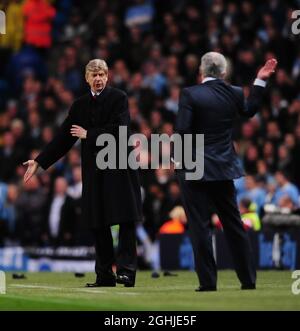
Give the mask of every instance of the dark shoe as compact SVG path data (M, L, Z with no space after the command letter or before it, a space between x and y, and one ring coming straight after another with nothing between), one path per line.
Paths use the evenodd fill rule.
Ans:
M217 291L217 288L214 286L198 286L200 287L194 290L197 292L208 292Z
M164 271L163 276L179 276L175 273L173 273L169 271Z
M252 290L256 289L256 285L254 284L242 284L241 286L241 290Z
M160 274L159 273L154 271L153 273L152 271L151 277L154 278L159 278L160 276Z
M117 275L116 281L118 284L122 284L126 287L134 287L135 283L135 279L131 277L130 277L127 275Z
M91 288L98 287L115 287L116 285L116 281L114 280L98 280L94 283L87 283L85 287L93 287Z

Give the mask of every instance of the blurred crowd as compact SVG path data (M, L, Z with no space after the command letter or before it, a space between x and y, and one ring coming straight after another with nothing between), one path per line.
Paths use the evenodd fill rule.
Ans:
M300 37L291 33L292 11L300 8L300 1L280 1L170 0L166 1L142 0L109 1L49 0L0 1L0 9L6 13L6 34L0 37L0 245L78 245L91 243L89 233L80 217L81 180L79 148L77 143L66 157L58 162L46 172L41 172L25 185L22 180L25 170L22 162L35 157L40 149L51 140L75 98L89 91L84 79L84 66L91 58L103 58L109 65L109 84L128 92L132 132L142 133L149 138L152 133L173 133L181 88L199 83L198 67L201 56L208 51L219 51L225 55L230 65L230 73L226 79L233 84L243 86L246 96L259 68L268 58L277 57L279 68L267 87L263 106L259 114L249 121L238 119L234 138L236 147L248 175L236 181L239 205L247 226L256 230L261 230L260 217L264 214L264 205L269 204L292 211L299 207L300 162ZM174 175L174 169L141 170L144 221L139 233L139 239L145 243L154 242L162 226L171 219L170 212L181 203L179 188ZM212 210L212 221L217 226L218 222Z

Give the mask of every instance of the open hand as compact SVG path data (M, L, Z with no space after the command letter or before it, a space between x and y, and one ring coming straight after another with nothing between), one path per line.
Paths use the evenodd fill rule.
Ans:
M78 137L78 138L82 139L86 139L87 135L87 130L86 130L83 128L77 125L72 125L72 127L70 131L72 136Z
M278 63L276 59L275 58L269 59L271 60L266 61L265 65L260 69L257 75L257 79L258 78L262 80L266 80L274 73Z
M35 174L37 170L39 165L38 164L35 160L29 160L25 162L24 161L23 165L27 165L28 167L26 173L24 175L24 181L25 183Z

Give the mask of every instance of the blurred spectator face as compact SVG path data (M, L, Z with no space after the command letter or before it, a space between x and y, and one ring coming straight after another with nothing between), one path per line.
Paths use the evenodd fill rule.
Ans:
M64 105L69 106L67 107L71 106L72 103L74 99L72 92L71 92L67 90L63 89L59 94L59 97L61 101Z
M280 101L281 103L282 97L280 91L276 90L271 93L271 102L272 106L277 107L281 106L280 105Z
M159 45L157 44L153 46L150 51L149 57L153 60L161 60L162 55L161 53L161 49Z
M17 186L13 184L9 184L8 186L7 193L7 199L10 203L14 203L17 200L18 196L18 188Z
M25 191L36 191L40 186L39 180L38 179L36 175L34 175L31 179L31 180L25 183L24 182L24 187Z
M243 124L242 129L242 135L244 139L251 139L254 135L254 130L253 126L251 122L247 122Z
M237 7L235 3L234 2L230 2L228 5L227 10L228 13L233 14L237 12Z
M267 125L267 137L270 138L277 138L281 136L281 135L277 122L269 122Z
M252 145L247 149L246 155L247 159L251 161L254 161L258 159L258 151L256 147Z
M159 186L155 184L152 184L149 189L149 192L157 198L157 199L162 200L164 198L164 194Z
M68 160L70 165L75 165L73 166L80 165L80 155L77 149L71 149L68 155Z
M199 18L199 13L196 7L192 6L188 6L186 10L186 14L188 18L188 19L193 20L195 20Z
M162 122L162 118L160 112L156 111L153 111L151 114L151 127L154 128L159 128Z
M280 186L283 186L285 183L286 185L287 179L282 172L278 171L277 171L275 175L276 180Z
M72 172L73 176L73 181L74 179L75 183L81 182L82 180L81 171L81 167L77 166L75 167L74 167Z
M246 176L245 181L245 186L247 190L250 190L256 187L256 182L253 176Z
M162 128L162 133L164 133L170 136L174 133L173 125L170 123L165 123Z
M267 27L272 26L273 24L273 20L271 15L269 14L264 14L263 17L263 22L266 28Z
M274 155L274 148L272 143L270 142L266 142L264 145L263 151L264 157L273 157Z
M300 100L297 100L297 99L293 101L288 109L288 113L291 114L296 114L296 113L300 114Z
M77 53L75 48L73 47L67 47L65 50L64 54L65 56L67 68L68 67L70 68L75 66L77 61Z
M12 121L11 126L11 131L15 139L21 138L24 132L24 125L22 120L16 119Z
M132 120L136 120L138 115L140 114L139 108L138 108L136 99L132 97L130 98L129 99L129 108L130 116Z
M118 20L116 16L112 13L109 13L105 15L105 23L107 28L108 28L111 27L109 28L117 27L118 23L117 25Z
M187 223L187 220L185 212L182 206L176 206L171 210L169 214L172 219L176 219L180 221L184 224Z
M294 148L295 146L295 138L293 134L289 133L285 135L284 142L285 144L290 150Z
M169 191L170 195L174 198L178 198L180 195L180 190L178 184L175 182L171 182L169 186Z
M176 101L180 100L179 99L180 92L180 88L177 86L172 86L170 90L170 98Z
M243 214L249 212L249 208L251 204L251 200L247 199L242 199L239 204L239 209L241 214Z
M130 33L131 39L135 42L139 42L141 39L141 31L139 27L135 26L134 26L130 28Z
M274 178L274 177L270 178L269 177L267 184L267 191L272 194L274 194L277 188L277 183L275 179Z
M294 205L293 202L289 196L284 196L280 198L278 204L280 208L286 208L290 210L293 210L294 209Z
M67 188L67 181L62 177L58 177L55 181L55 194L62 195L66 194Z
M174 55L170 55L167 59L167 67L173 67L178 68L178 58Z
M140 132L148 138L146 139L150 139L152 131L151 130L151 129L147 123L148 122L142 122L140 126Z
M86 80L90 87L92 91L97 92L95 93L102 91L105 87L107 83L108 78L108 74L104 71L102 70L98 70L100 71L92 71L94 72L88 71L86 75Z
M266 162L263 160L258 160L257 163L257 170L259 174L266 174L268 171Z
M124 61L122 60L117 60L114 65L114 70L115 72L120 74L121 72L126 71L127 71L126 65Z
M247 51L241 51L239 55L240 59L240 61L248 65L250 65L254 64L255 60L253 52L251 51L245 50Z
M47 110L51 111L55 111L56 109L56 103L54 98L49 96L47 97L45 97L44 102L44 108Z
M48 127L44 127L42 131L42 137L43 141L45 144L50 142L51 140L52 142L53 136L53 129L51 127L47 126Z
M164 16L164 24L167 26L171 26L169 25L173 24L174 20L174 16L173 18L172 14L168 13L167 12Z
M7 104L7 105L6 109L7 115L8 113L11 118L15 118L17 114L18 109L17 106L17 102L14 100L10 100Z
M279 159L284 160L288 158L289 156L289 152L286 146L282 145L281 145L278 150L278 153Z
M196 56L192 54L190 54L186 56L185 61L186 66L189 71L197 71L199 64L198 60Z
M40 117L38 113L36 112L31 112L29 115L28 121L31 128L35 128L40 127Z
M134 90L139 90L142 86L143 77L142 76L140 73L135 73L132 77L131 81L131 85Z
M243 1L242 4L241 8L242 12L246 15L251 15L253 11L253 7L251 3L252 2L247 1Z
M161 184L166 184L169 178L168 175L167 169L158 168L160 169L156 169L155 172L156 178L158 183Z
M117 31L115 30L117 29L109 28L107 31L107 32L106 36L109 43L117 42L119 40Z
M151 76L156 74L157 72L157 70L155 64L152 62L147 62L145 66L145 73L147 76Z
M28 96L29 95L34 95L38 93L39 91L39 87L40 87L37 81L32 78L33 77L29 77L25 79L23 86L23 90L24 94Z
M276 83L280 85L286 83L288 81L288 77L286 71L282 69L280 69L276 71Z
M13 148L15 143L15 140L13 135L12 132L8 131L9 132L5 132L5 134L3 136L3 146L6 148Z
M29 100L28 101L26 106L28 113L34 112L37 112L38 110L38 104L36 100L35 99L31 99Z

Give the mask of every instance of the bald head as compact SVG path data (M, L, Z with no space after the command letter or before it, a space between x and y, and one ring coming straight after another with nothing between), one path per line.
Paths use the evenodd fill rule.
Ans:
M224 78L226 74L227 64L225 57L221 54L216 52L207 52L209 53L204 54L201 59L200 71L203 77L205 77Z

